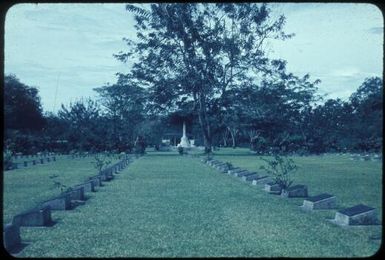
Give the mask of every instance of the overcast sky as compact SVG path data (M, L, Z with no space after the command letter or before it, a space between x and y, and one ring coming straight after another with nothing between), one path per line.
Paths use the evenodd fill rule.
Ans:
M127 72L127 66L113 58L112 54L127 49L122 37L134 37L135 33L133 16L125 10L125 4L18 4L11 7L6 14L5 29L5 74L14 74L25 84L38 87L44 111L57 111L62 103L66 105L82 97L97 97L92 89L103 85L108 82L113 83L117 72ZM295 33L295 37L283 42L272 42L266 47L270 57L286 59L288 63L288 70L299 76L309 73L312 80L321 79L319 90L321 94L328 94L328 98L338 98L347 99L367 77L382 76L383 64L383 18L380 10L372 4L326 4L322 3L308 4L281 4L270 4L275 14L284 14L287 19L285 29L286 33Z

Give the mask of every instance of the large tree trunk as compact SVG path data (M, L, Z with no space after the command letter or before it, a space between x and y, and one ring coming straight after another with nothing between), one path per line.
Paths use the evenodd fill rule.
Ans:
M236 142L235 137L237 133L237 130L233 129L235 130L231 130L230 126L229 128L228 126L227 128L231 136L232 140L232 148L235 149L236 147Z
M223 139L223 143L224 147L227 147L227 136L228 135L224 134Z
M199 120L203 134L204 139L205 153L211 153L212 149L212 141L209 122L207 116L206 109L206 105L205 98L203 93L199 93Z

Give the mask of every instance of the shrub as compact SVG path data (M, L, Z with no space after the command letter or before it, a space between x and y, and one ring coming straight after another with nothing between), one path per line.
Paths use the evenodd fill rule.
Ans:
M6 170L12 169L13 165L12 157L12 153L9 149L5 149L7 150L3 151L3 168Z
M110 164L112 162L107 158L109 157L108 154L106 154L100 153L102 154L98 154L94 155L94 157L95 161L91 162L98 171L99 172L106 166Z
M233 167L233 165L231 163L227 162L226 161L226 166L228 169L232 169Z
M275 183L277 183L284 191L292 185L293 181L291 174L296 171L298 167L294 162L292 159L288 159L287 157L280 156L276 154L275 153L273 161L271 160L265 159L261 157L260 159L266 162L268 166L262 166L259 168L266 170L267 173L272 175L274 177Z

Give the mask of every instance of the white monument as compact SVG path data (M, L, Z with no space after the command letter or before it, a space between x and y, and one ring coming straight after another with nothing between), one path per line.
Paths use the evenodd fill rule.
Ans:
M180 142L178 146L180 146L184 148L189 148L190 146L189 140L188 139L186 135L186 126L184 121L183 124L183 135Z

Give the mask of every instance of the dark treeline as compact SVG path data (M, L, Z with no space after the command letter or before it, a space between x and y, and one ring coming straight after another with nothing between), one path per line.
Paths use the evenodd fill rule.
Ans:
M31 154L44 151L56 152L83 151L132 151L137 138L142 136L148 145L160 145L163 135L171 131L181 134L182 120L187 122L189 136L194 136L196 145L204 145L196 114L171 113L159 115L149 113L149 93L142 89L122 85L118 83L96 89L100 94L99 103L88 98L70 104L67 108L64 104L56 114L48 113L43 114L37 90L22 83L13 75L5 76L4 117L4 132L5 148L15 153ZM273 89L256 88L242 99L240 92L225 111L218 111L213 130L213 145L233 147L246 146L257 152L266 153L274 151L302 153L303 154L329 152L380 152L382 148L382 80L378 78L368 78L351 96L347 102L336 99L329 99L322 104L301 109L300 104L287 106L277 101L284 97ZM247 97L251 103L246 102Z
M109 150L130 151L138 140L149 145L160 145L162 137L177 133L180 138L183 121L187 122L188 135L196 140L196 145L202 145L208 153L216 146L247 146L260 153L275 152L317 153L328 152L379 152L382 148L382 79L376 77L366 79L347 101L336 99L323 100L317 93L318 80L311 81L309 75L297 76L287 71L285 60L268 58L264 50L268 40L287 40L295 35L284 32L285 16L273 17L267 4L245 3L241 4L219 3L215 4L152 4L145 8L127 4L126 10L135 16L137 40L124 39L129 49L114 55L118 60L132 64L130 72L126 74L118 73L116 83L94 88L99 95L98 100L83 99L62 108L55 114L43 114L36 89L25 85L11 75L5 77L5 137L7 148L14 152L33 153L41 150L60 151L81 150Z

